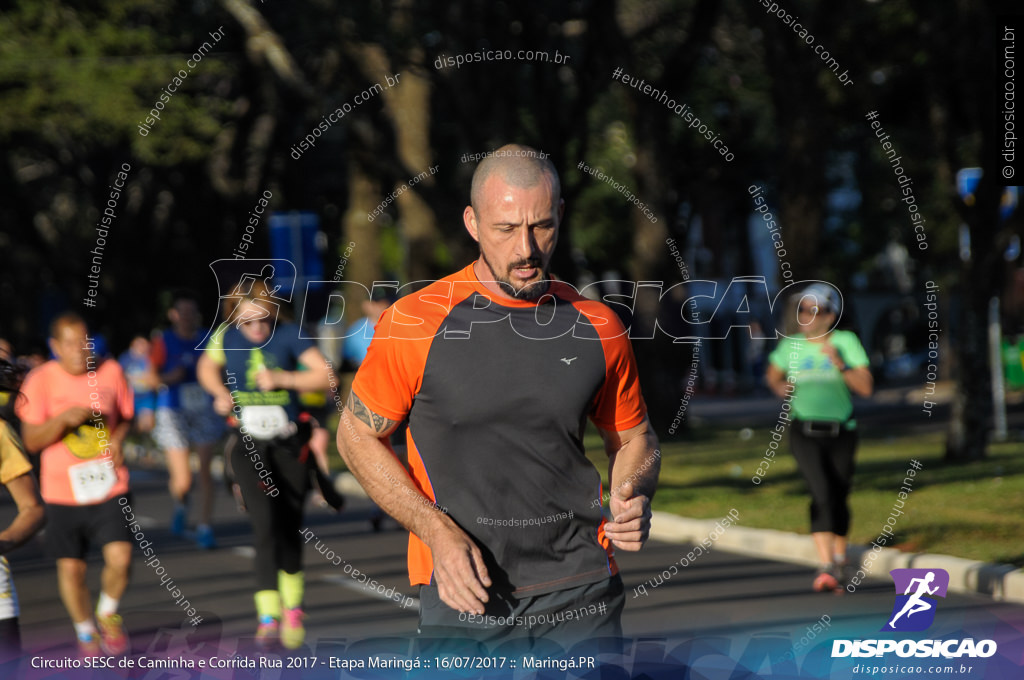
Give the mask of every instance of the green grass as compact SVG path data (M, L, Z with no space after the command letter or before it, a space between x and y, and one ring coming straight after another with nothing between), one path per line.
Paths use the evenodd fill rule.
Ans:
M928 552L1024 566L1024 446L1019 442L990 444L986 461L964 465L952 465L942 461L945 433L913 434L899 432L889 436L862 436L858 452L854 488L850 501L853 515L851 541L866 545L879 536L896 500L912 458L924 466L914 479L914 486L895 525L895 547L909 552ZM705 428L689 431L687 440L662 442L662 468L654 509L696 518L721 518L734 507L740 512L740 525L809 534L808 493L784 438L759 487L750 481L771 439L768 428L753 430L749 439L741 439L737 431ZM585 441L589 457L601 472L607 489L607 461L600 438L591 426ZM328 426L332 435L329 446L332 470L344 469L333 438L338 418L332 412Z
M924 466L914 479L914 486L895 525L895 547L905 551L938 553L1024 566L1024 446L1019 441L991 445L986 461L965 465L951 465L942 461L945 433L915 434L900 433L885 437L862 437L857 456L857 470L850 500L853 516L851 541L864 545L876 539L889 516L912 458ZM688 441L662 442L662 468L654 509L696 518L719 518L735 507L740 512L740 525L809 533L808 495L785 438L759 487L750 481L771 439L768 429L755 430L747 440L741 439L736 430L702 430L690 432ZM588 454L605 476L607 464L599 439L594 435L587 439Z

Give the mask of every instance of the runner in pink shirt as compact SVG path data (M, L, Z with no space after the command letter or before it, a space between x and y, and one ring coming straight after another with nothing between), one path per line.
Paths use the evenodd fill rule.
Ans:
M128 584L132 536L122 517L120 499L130 502L128 471L123 462L122 444L133 418L133 395L117 361L98 362L92 353L92 342L83 319L74 313L63 313L51 323L50 348L56 358L34 369L25 380L17 407L25 446L31 453L41 452L41 493L47 507L48 523L46 537L47 552L57 562L59 592L75 628L82 656L124 654L129 648L117 607ZM101 546L104 562L101 593L96 609L99 637L91 613L92 601L86 582L87 565L85 558L90 546Z

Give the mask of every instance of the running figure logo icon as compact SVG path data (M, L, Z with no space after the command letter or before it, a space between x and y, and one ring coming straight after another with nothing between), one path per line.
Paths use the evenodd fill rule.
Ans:
M224 333L232 326L238 327L246 323L264 320L270 325L270 334L260 347L265 347L273 336L278 318L279 311L290 304L297 279L297 269L291 261L283 259L222 259L211 262L210 267L216 277L219 294L218 308L211 327L206 336L196 349L202 349L210 342L220 343ZM242 308L238 303L247 296L251 295L258 281L261 285L254 303L243 313Z
M946 597L949 580L949 575L944 569L896 569L891 571L897 593L891 617L886 625L880 630L910 632L926 630L934 621L937 602L932 597Z

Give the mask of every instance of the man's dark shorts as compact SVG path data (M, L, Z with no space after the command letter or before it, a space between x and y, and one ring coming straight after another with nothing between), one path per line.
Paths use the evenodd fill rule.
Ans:
M131 542L133 538L122 511L123 504L119 503L120 496L98 504L84 505L68 505L46 504L47 523L45 529L45 543L47 555L53 559L69 558L84 559L91 545L101 547L110 542L123 541ZM131 495L124 496L130 505Z
M466 640L482 644L488 651L508 642L516 639L531 649L545 644L554 652L560 647L567 652L590 640L600 651L622 637L621 618L625 597L622 579L616 575L600 582L531 597L491 596L484 615L474 615L456 611L441 602L436 585L420 586L420 637L429 652L434 646L429 639Z

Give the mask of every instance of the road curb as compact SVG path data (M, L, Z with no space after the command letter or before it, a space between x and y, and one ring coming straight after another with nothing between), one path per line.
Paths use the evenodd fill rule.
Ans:
M863 546L851 546L850 556L875 578L882 578L889 570L899 568L938 568L946 570L950 575L949 590L954 592L987 595L998 601L1024 603L1024 570L1011 565L984 562L940 554L908 553L891 548ZM755 529L735 524L726 528L715 541L715 547L739 554L815 567L819 564L811 536L769 529ZM651 538L667 542L698 543L706 539L722 519L706 520L687 518L655 510L652 517Z
M949 590L954 592L987 595L998 601L1024 603L1024 570L1012 565L989 563L940 554L908 553L885 547L875 550L868 546L850 546L850 557L860 561L860 566L877 580L895 568L942 568L950 575ZM714 547L740 554L813 567L819 565L811 536L770 529L755 529L734 523L720 532ZM655 510L652 515L651 538L667 542L697 544L706 539L725 518L705 520L689 518ZM344 494L366 497L365 492L351 473L343 472L335 478L335 489Z

